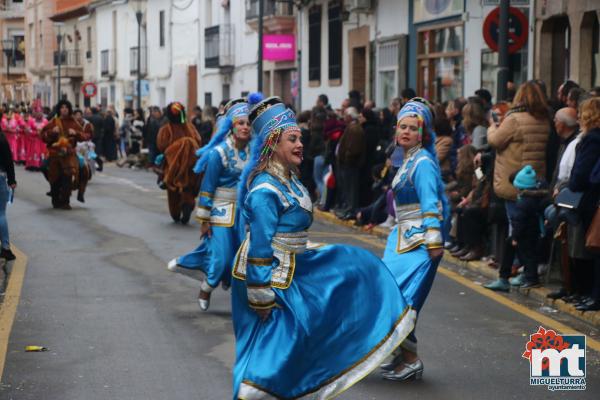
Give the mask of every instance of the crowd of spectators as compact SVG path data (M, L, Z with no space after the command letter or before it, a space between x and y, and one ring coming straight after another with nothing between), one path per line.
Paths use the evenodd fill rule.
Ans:
M597 209L600 189L600 88L585 90L572 81L565 81L554 96L549 95L544 81L534 80L523 83L512 93L510 101L492 102L492 96L487 89L477 90L472 96L434 104L436 140L435 146L442 175L452 208L452 227L446 247L451 254L463 261L483 260L490 267L498 269L499 279L484 286L492 290L508 291L512 287L530 288L539 286L548 276L552 265L561 272L561 289L548 295L573 303L581 311L600 310L600 256L586 246L586 237ZM363 102L357 92L352 91L336 110L332 107L326 94L319 96L312 110L299 113L305 156L301 169L302 179L313 195L315 204L321 211L331 212L343 220L350 220L367 231L377 226L391 229L395 224L391 183L403 157L401 149L395 145L396 116L403 104L417 95L412 89L406 89L385 108L377 108L371 100ZM570 193L580 194L581 202L568 212L557 199Z

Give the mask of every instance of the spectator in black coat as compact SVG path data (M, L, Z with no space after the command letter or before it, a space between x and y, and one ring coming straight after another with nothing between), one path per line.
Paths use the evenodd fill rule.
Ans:
M103 122L104 131L103 129L103 148L104 154L106 161L113 161L117 159L117 140L118 136L117 129L117 125L114 113L111 109L107 109Z
M580 124L583 134L581 140L576 149L576 155L569 182L569 189L576 192L584 192L579 209L582 229L587 232L594 216L598 209L600 198L600 183L593 178L593 171L597 170L600 157L600 98L595 97L582 102L580 109ZM575 307L581 311L595 311L600 310L600 256L595 253L594 258L593 281L591 299Z
M149 151L149 157L150 163L154 163L154 161L157 155L156 139L159 131L163 123L163 116L160 108L156 106L151 107L151 112L146 124L144 141Z

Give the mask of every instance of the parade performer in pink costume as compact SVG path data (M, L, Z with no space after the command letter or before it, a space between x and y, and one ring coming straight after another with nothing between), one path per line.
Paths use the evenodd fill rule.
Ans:
M9 109L7 117L2 119L2 129L6 136L14 161L17 162L18 160L18 155L17 132L17 123L14 117L14 111Z
M23 164L25 163L27 155L27 139L26 134L24 130L24 117L18 112L14 112L13 117L16 134L17 145L16 149L17 153L15 160L16 163Z
M37 170L41 168L43 161L47 158L46 151L46 145L41 138L40 134L43 128L48 124L48 120L44 116L42 112L41 106L37 108L34 107L33 114L33 118L28 119L30 144L28 156L26 163L26 169L33 170Z

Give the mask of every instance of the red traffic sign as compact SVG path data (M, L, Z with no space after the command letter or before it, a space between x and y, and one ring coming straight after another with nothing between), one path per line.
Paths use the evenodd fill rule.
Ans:
M518 9L513 7L509 7L509 30L508 34L509 42L509 53L514 53L521 49L526 43L528 36L528 24L527 17ZM498 51L498 44L500 12L500 8L498 7L488 14L483 25L483 33L484 39L489 48L494 51Z
M97 92L97 87L94 83L90 82L86 82L82 87L82 91L84 95L84 97L89 98L96 96Z

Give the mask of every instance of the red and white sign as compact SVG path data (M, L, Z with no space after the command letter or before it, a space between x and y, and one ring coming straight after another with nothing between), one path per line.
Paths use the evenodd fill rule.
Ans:
M513 7L509 7L509 30L508 34L509 44L509 53L512 54L521 49L527 41L528 35L528 21L526 16L518 9ZM484 40L491 50L498 51L499 22L500 16L500 8L499 7L491 11L485 19L483 26L483 32Z
M263 35L263 59L271 61L292 61L296 59L296 50L295 35Z
M97 87L94 83L90 82L86 82L82 87L81 89L84 95L84 97L89 98L96 96L97 92Z

